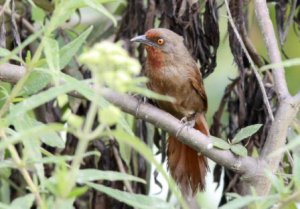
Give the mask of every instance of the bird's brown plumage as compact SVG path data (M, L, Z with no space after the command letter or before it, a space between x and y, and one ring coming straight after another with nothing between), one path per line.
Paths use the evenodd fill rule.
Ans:
M204 115L207 109L207 99L202 80L201 74L196 63L184 45L182 37L167 29L159 28L148 30L145 35L137 37L131 40L144 43L147 51L147 57L145 65L145 74L149 79L148 88L160 94L173 97L176 101L173 103L166 101L156 101L158 106L179 119L186 118L195 120L195 124L194 128L207 135L209 134L208 129ZM205 177L207 170L207 160L203 155L199 154L194 150L177 140L174 136L170 136L168 140L168 148L167 152L168 160L168 166L173 177L180 186L183 191L192 191L194 194L197 189L203 190L205 187Z

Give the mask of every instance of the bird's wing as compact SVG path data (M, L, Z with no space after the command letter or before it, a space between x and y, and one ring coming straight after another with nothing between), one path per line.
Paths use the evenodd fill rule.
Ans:
M200 97L201 100L203 101L204 107L203 111L206 112L207 108L207 97L205 92L204 89L202 78L200 71L198 69L194 69L196 70L190 71L189 79L191 83L192 87L193 87Z

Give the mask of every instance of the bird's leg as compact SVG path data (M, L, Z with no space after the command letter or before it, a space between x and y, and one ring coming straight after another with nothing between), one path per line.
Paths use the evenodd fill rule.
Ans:
M195 125L195 117L186 116L184 117L180 120L180 123L182 123L182 125L176 133L176 137L178 136L183 129L183 128L188 127L194 127Z

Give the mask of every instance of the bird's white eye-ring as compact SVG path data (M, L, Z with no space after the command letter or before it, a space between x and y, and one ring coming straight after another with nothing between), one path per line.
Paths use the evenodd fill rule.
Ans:
M162 45L164 44L164 39L161 38L157 40L157 44Z

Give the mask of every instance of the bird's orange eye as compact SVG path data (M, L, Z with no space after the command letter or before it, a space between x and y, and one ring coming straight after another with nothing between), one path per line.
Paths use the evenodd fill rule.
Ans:
M164 44L164 39L161 38L157 40L157 44L162 45Z

